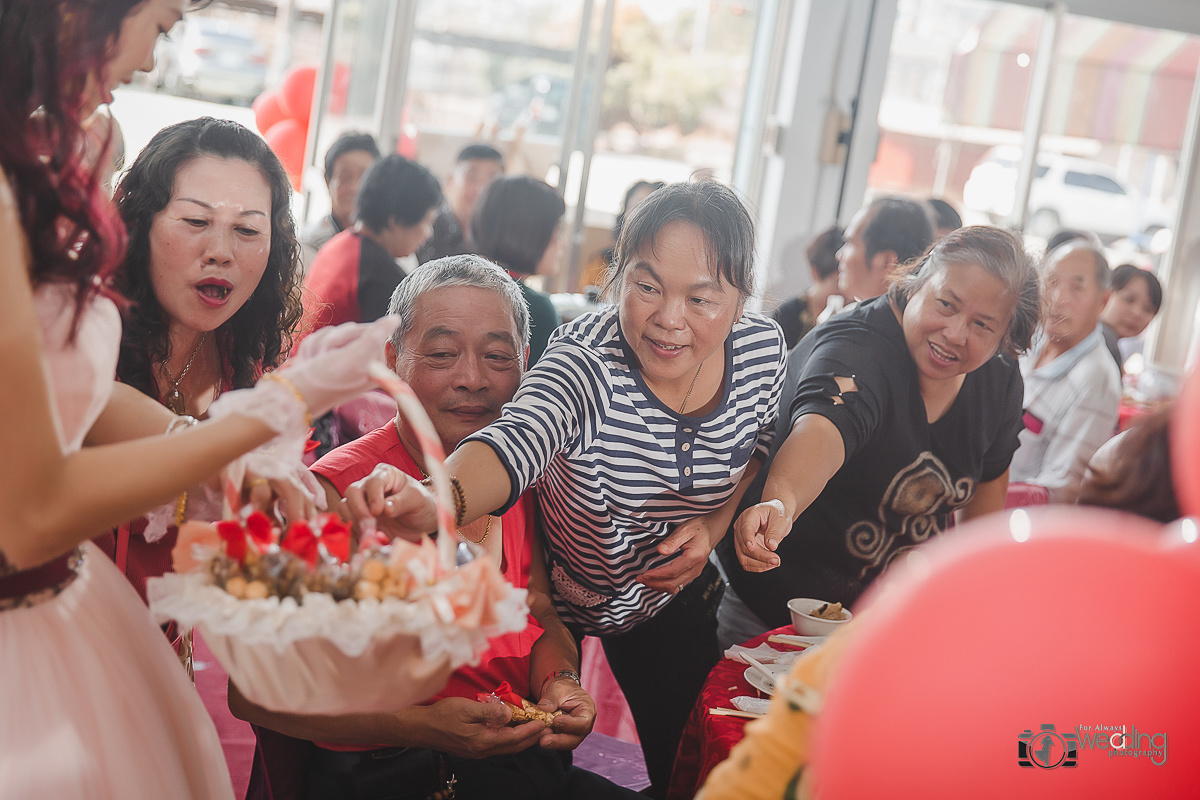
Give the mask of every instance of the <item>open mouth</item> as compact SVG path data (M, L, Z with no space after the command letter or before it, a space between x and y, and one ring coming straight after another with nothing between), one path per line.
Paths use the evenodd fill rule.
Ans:
M931 353L936 363L947 364L952 364L958 362L958 357L951 352L940 347L930 341L929 345Z
M218 279L208 279L194 286L202 303L214 308L221 307L226 304L234 288L230 282Z
M688 346L683 344L671 344L651 339L647 339L653 347L668 354L672 354L683 350Z
M206 283L197 286L197 290L203 295L214 300L223 300L227 298L232 291L232 287L224 284L216 283Z

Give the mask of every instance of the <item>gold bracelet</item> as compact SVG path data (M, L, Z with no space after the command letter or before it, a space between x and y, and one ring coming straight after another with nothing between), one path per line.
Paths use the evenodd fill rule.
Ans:
M302 393L291 380L275 372L270 372L263 375L261 380L270 380L278 383L291 392L303 408L305 416L305 423L307 428L313 428L313 420L306 401Z
M176 502L175 515L174 519L176 527L181 526L185 520L185 516L188 498L188 494L185 490L179 497Z

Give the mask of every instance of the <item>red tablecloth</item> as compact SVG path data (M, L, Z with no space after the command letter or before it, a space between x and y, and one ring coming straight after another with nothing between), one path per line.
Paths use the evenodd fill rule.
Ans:
M690 800L700 788L711 770L728 756L731 750L743 737L743 730L747 720L743 718L711 715L709 708L733 708L732 698L739 696L763 697L762 693L751 687L744 677L747 665L741 662L723 658L712 670L703 688L685 728L677 754L668 793L668 800ZM788 625L760 635L744 643L746 647L755 647L765 642L768 636L778 633L795 634L792 626ZM771 646L783 651L799 649L773 643Z

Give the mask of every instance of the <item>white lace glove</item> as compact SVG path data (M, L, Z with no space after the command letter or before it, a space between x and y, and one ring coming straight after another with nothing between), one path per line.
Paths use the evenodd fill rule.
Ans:
M400 318L387 316L368 324L351 323L320 329L303 340L295 353L278 371L278 375L292 382L305 399L312 417L316 418L372 389L374 385L366 370L370 361L384 361L385 344L397 327Z
M209 409L210 419L239 414L259 419L279 434L272 440L241 457L226 469L226 478L239 488L246 470L269 479L293 479L302 482L319 508L324 508L324 495L303 464L303 456L312 419L324 414L337 405L359 396L374 385L367 372L367 364L384 358L384 345L398 324L398 317L388 316L368 324L349 323L319 330L305 339L296 352L277 372L279 380L265 378L251 389L228 392L213 402Z

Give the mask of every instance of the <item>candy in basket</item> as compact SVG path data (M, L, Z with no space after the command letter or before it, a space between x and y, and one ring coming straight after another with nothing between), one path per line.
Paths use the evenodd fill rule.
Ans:
M239 690L249 700L273 711L314 714L334 714L393 711L429 698L443 686L453 670L475 660L493 636L523 629L527 621L526 590L510 586L486 557L455 567L456 540L452 518L443 502L451 496L441 449L430 422L406 385L384 369L404 413L419 435L438 500L439 537L436 545L427 537L417 544L399 540L387 544L375 534L366 535L352 559L349 528L332 513L313 523L295 522L283 531L264 513L239 514L215 524L189 522L181 526L174 554L176 572L147 582L152 611L159 620L176 619L185 629L195 626Z

